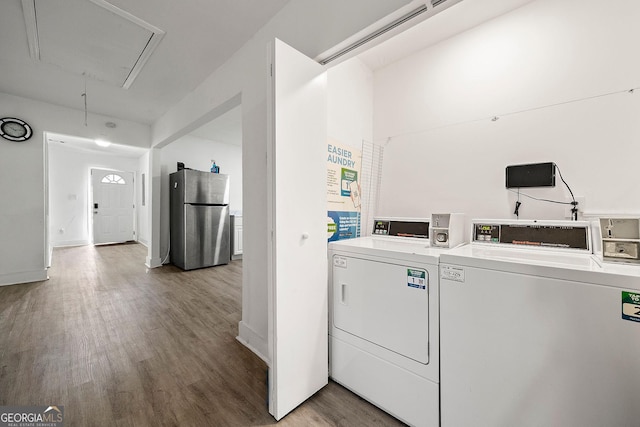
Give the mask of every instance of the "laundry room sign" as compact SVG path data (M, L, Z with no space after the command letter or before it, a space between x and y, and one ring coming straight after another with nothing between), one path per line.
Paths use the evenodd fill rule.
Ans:
M361 198L361 189L360 178L362 154L360 149L346 145L331 139L327 143L327 168L328 234L328 241L342 240L360 236Z
M622 291L622 319L631 321L640 322L640 294L636 293Z

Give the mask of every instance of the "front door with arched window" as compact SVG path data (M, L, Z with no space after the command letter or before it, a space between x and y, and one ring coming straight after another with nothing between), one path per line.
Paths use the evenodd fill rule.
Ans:
M91 209L93 221L93 244L114 243L129 241L134 239L134 197L133 172L127 172L91 169L92 201Z

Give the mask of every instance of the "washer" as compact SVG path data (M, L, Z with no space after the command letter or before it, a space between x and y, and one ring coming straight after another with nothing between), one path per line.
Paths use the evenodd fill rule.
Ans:
M638 426L640 421L640 270L637 266L605 264L592 254L590 223L570 221L507 221L479 220L472 223L472 244L441 254L440 298L441 426Z
M329 244L330 358L330 375L332 379L404 422L417 426L439 426L439 300L438 269L439 257L447 248L432 248L429 243L429 220L397 220L375 220L374 236L334 242Z

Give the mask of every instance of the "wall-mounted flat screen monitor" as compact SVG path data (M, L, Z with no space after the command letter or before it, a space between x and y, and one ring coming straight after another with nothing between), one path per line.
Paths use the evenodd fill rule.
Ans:
M551 162L545 163L527 164L506 166L506 188L539 187L555 187L555 163Z

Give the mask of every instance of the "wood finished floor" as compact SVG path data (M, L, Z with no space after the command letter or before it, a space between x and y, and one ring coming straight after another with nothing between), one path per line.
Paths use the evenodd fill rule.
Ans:
M276 424L266 408L266 364L236 340L237 326L241 318L241 261L214 268L184 272L170 265L148 271L143 265L147 249L138 243L96 247L90 246L55 249L48 281L28 284L0 287L0 405L64 405L66 426L138 426L155 425L178 426L263 426ZM337 384L331 383L276 425L283 426L398 426L403 424Z

